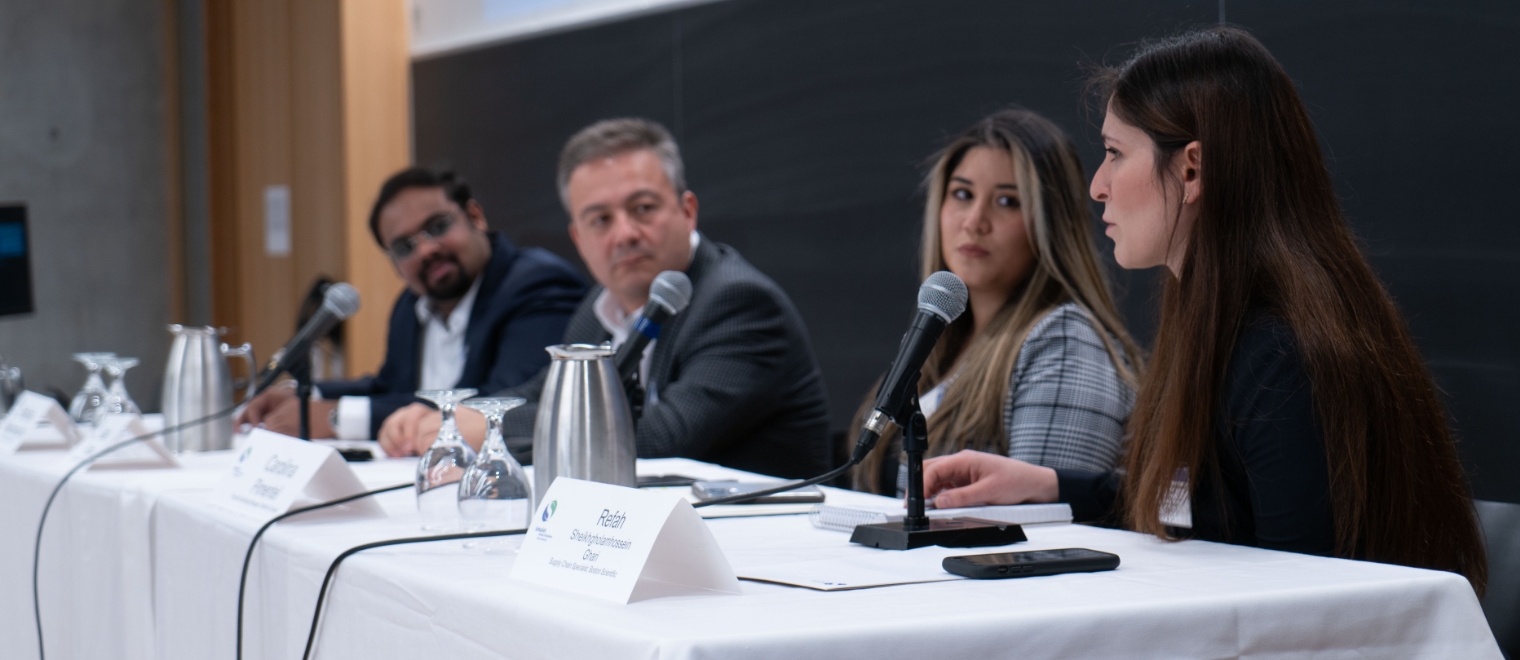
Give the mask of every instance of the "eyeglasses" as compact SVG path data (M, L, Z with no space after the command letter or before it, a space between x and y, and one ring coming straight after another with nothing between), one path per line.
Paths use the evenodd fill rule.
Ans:
M452 227L456 219L454 213L440 213L431 217L420 230L408 236L399 238L392 242L387 251L392 258L397 261L404 261L414 253L422 241L434 242L448 232Z

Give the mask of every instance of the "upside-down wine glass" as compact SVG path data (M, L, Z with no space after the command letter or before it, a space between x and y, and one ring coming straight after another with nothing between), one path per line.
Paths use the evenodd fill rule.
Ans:
M458 486L458 508L467 531L506 530L524 528L527 523L533 492L522 467L507 450L501 428L505 412L525 404L525 399L518 397L490 397L469 399L460 404L478 411L486 417L488 424L487 436L475 461L466 471ZM503 538L469 540L463 545L467 549L493 554L511 552L511 544Z
M94 423L97 417L103 413L109 394L101 377L103 366L102 360L116 356L111 352L84 352L73 354L73 358L87 369L88 377L80 391L72 398L69 408L70 417L77 423Z
M476 389L458 389L454 390L429 390L416 392L417 397L433 402L438 408L442 419L438 435L418 463L415 483L423 531L451 531L459 525L457 489L441 488L460 481L465 471L474 462L475 452L464 442L455 422L455 408L458 403L475 395Z
M139 364L139 359L134 357L113 357L102 360L107 375L112 379L108 389L106 412L116 414L140 414L141 410L127 392L124 380L125 374L129 369Z

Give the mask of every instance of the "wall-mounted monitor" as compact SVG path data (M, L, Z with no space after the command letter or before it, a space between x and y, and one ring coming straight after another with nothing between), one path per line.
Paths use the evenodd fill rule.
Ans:
M26 208L24 204L14 203L0 203L0 316L23 314L28 314L35 311L31 276Z

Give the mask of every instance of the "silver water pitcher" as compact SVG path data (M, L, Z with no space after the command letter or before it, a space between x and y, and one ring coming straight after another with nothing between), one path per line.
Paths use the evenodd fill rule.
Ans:
M535 508L557 476L632 487L638 486L635 470L636 446L629 404L612 358L614 351L607 345L570 344L546 347L552 358L539 405L533 439L534 501Z
M166 429L225 411L233 407L233 383L228 361L232 357L240 357L247 361L250 377L245 399L254 393L256 366L251 344L233 348L220 341L220 331L212 327L193 327L171 324L167 327L174 337L164 374L161 404ZM186 429L163 434L166 446L175 453L231 449L233 436L233 416L228 414Z

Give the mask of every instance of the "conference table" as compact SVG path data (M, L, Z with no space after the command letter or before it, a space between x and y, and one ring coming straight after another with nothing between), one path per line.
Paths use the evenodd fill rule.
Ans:
M1028 541L1006 549L1088 548L1120 554L1122 564L1116 571L1003 580L955 580L829 592L742 579L742 594L689 595L616 604L509 579L515 555L473 553L456 540L373 549L346 559L331 584L313 652L315 658L949 658L1502 658L1470 585L1456 574L1194 541L1170 542L1123 531L1071 524L1027 525ZM223 509L208 496L235 458L232 451L181 456L179 469L82 471L64 488L49 518L41 554L40 590L47 658L205 659L233 658L239 570L257 522ZM384 515L339 508L292 518L269 529L253 557L247 588L243 658L301 658L323 575L338 553L365 542L420 535L414 495L409 489L374 496ZM0 657L37 658L29 578L37 518L49 490L72 464L63 451L23 451L0 460ZM867 562L891 552L851 544L846 533L813 527L805 514L708 519L708 528L736 572L806 561ZM762 477L688 459L639 460L639 474L682 474L705 479ZM411 482L416 459L385 459L350 465L369 488ZM825 488L830 504L881 504L886 498ZM944 549L911 550L906 560L938 563Z

